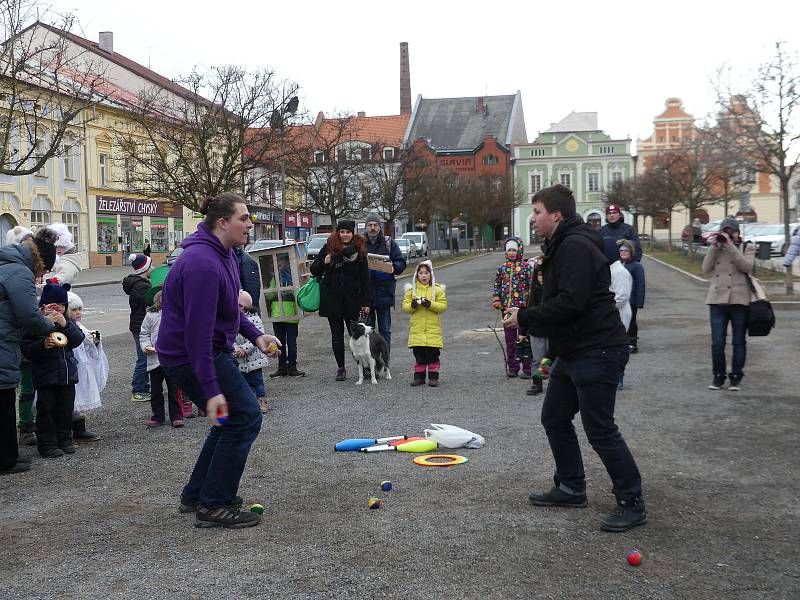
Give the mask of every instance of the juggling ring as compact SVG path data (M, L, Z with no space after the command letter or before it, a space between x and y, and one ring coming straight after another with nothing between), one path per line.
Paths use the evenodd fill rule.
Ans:
M468 460L465 456L450 454L430 454L413 458L413 462L418 465L426 467L447 467L462 464L468 462ZM444 459L450 462L432 462L431 459Z

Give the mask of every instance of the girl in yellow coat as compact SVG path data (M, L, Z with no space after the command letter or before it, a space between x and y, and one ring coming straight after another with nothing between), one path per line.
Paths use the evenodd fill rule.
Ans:
M427 371L429 386L435 387L439 385L440 350L443 346L443 341L440 314L447 310L447 301L444 285L436 284L430 259L417 264L412 284L407 284L402 307L405 312L411 314L408 346L413 351L416 361L412 386L424 385Z

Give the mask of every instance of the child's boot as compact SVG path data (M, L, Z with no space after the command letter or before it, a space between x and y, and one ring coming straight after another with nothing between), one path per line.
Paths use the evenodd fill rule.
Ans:
M73 419L72 424L73 439L77 442L81 443L84 442L93 442L98 441L102 438L100 435L86 429L86 420L84 416L81 416Z
M428 385L432 387L439 387L439 371L440 363L436 362L428 366Z
M537 395L542 393L543 389L542 380L538 373L532 376L532 380L531 387L526 391L527 395Z
M414 367L414 376L413 380L410 385L413 386L420 386L425 384L426 373L425 372L426 368L425 365L416 364Z

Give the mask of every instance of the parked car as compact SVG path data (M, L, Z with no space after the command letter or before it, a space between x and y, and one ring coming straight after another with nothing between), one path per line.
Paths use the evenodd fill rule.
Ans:
M307 257L309 261L313 261L319 253L325 244L328 238L328 234L314 234L319 236L318 237L312 236L307 244Z
M717 233L719 228L720 220L711 221L701 227L700 244L704 246L708 246L712 237Z
M177 259L184 250L181 246L178 246L168 255L164 262L167 266L171 266Z
M245 247L245 251L249 253L258 250L294 244L294 240L266 239L264 240L259 240L250 244Z
M419 250L420 255L427 258L429 255L429 246L427 234L426 232L406 232L398 239L407 239L412 241Z
M787 241L783 224L770 224L761 226L748 240L758 245L759 242L769 242L771 246L770 251L770 255L779 256L785 255L788 249L790 241ZM790 236L798 225L797 223L791 223L789 228Z
M416 245L412 240L405 238L400 238L395 240L395 241L403 256L407 261L420 255Z

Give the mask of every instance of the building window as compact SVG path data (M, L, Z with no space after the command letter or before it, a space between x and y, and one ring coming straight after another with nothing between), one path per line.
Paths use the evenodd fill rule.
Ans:
M360 156L362 161L369 161L371 158L371 153L369 148L361 148L360 151Z
M619 185L622 181L622 173L619 171L615 171L611 172L610 177L611 185L614 186Z
M587 192L598 192L600 187L599 180L599 172L589 172L588 175L588 187Z
M318 164L321 164L327 162L328 154L326 151L317 151L314 155L314 162Z
M340 148L336 150L337 161L340 162L345 162L347 159L347 153L345 149L341 148Z
M64 201L63 212L61 216L62 221L67 227L72 236L76 251L80 251L80 242L81 238L80 233L80 206L76 200L72 199L68 199Z
M395 156L395 149L391 147L387 148L383 148L383 156L384 160L394 160Z
M151 250L154 252L166 252L168 243L167 240L168 226L168 222L166 218L159 218L151 217L151 236L150 240L151 244Z
M599 154L603 155L607 155L614 154L614 146L604 145L603 146L599 146Z
M560 173L559 180L560 184L566 187L571 189L572 185L571 184L571 173Z
M739 198L739 212L752 212L752 207L750 201L750 193L746 191L740 193Z
M670 136L670 141L674 143L678 142L679 140L678 136L674 135L672 136Z
M174 219L174 241L175 247L180 246L180 245L184 238L183 223L183 219Z
M658 143L664 143L665 141L665 137L663 136L658 136Z
M542 175L538 173L529 175L530 186L530 193L535 194L542 189Z
M485 156L482 161L484 165L496 165L500 162L497 156L490 154L486 156Z
M132 173L131 164L129 159L125 159L124 163L125 177L125 182L126 190L131 192L132 186Z
M545 148L535 148L531 150L531 157L544 157L545 155Z
M45 144L44 140L38 139L35 144L34 159L34 164L39 161L45 152L44 145ZM42 166L35 174L36 176L41 177L48 177L47 168L47 160Z
M118 251L117 221L116 217L105 217L97 216L97 251L101 253L109 253Z
M35 210L31 212L31 230L35 232L37 230L42 227L45 227L50 224L50 211L43 211Z
M64 179L71 180L76 180L76 170L74 161L76 145L74 140L67 140L63 146L63 157L62 155L64 174L63 172Z
M99 185L106 188L108 180L108 155L103 153L99 154Z

